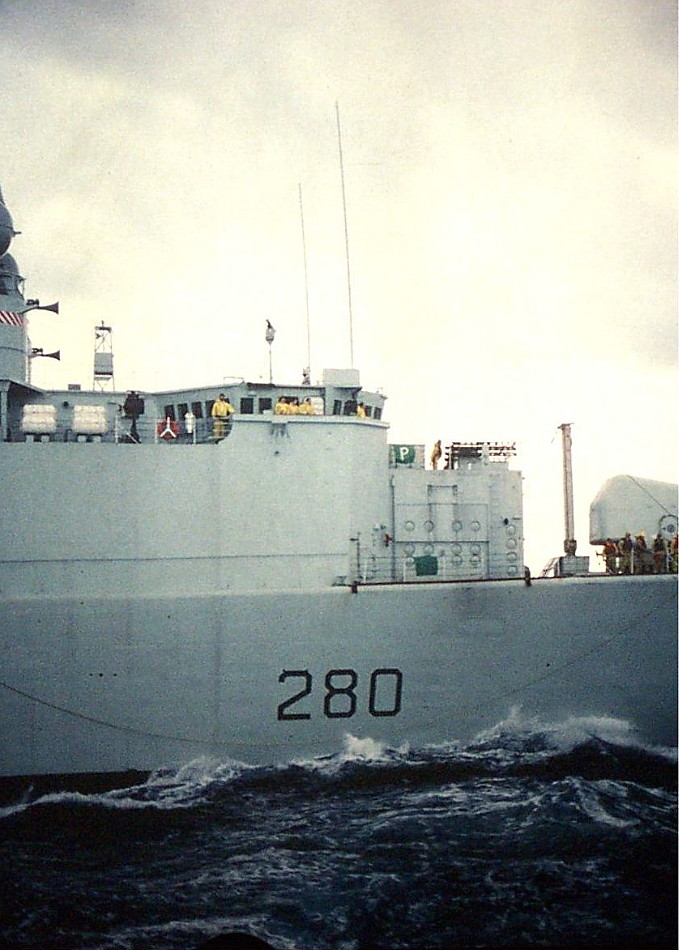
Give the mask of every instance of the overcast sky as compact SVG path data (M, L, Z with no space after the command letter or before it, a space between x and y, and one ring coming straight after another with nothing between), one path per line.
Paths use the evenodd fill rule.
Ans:
M674 482L677 468L676 3L670 0L122 0L0 0L3 108L0 112L0 184L20 236L11 244L30 297L60 301L61 316L32 315L31 344L62 351L62 361L35 360L33 382L46 387L91 386L94 324L112 324L117 388L163 389L219 382L227 376L269 379L265 319L275 324L274 377L297 382L308 359L307 317L299 189L301 184L307 255L312 376L351 362L336 102L340 109L352 286L354 363L366 388L384 388L392 441L517 440L525 479L527 561L535 572L563 545L559 423L573 422L576 534L587 554L588 505L604 480L622 472Z

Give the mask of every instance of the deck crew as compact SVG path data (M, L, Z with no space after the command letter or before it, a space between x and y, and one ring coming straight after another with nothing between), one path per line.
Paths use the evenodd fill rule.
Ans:
M644 531L639 531L636 536L634 544L633 573L640 574L651 573L652 569L652 556L648 549Z
M225 437L229 417L236 411L231 404L224 393L220 393L219 397L212 406L211 415L214 422L213 427L213 434L215 439L220 439Z
M356 413L357 417L362 418L366 418L366 414L363 402L359 402L356 408Z
M441 440L440 439L435 442L430 459L432 467L436 471L438 467L438 463L441 458L442 454Z
M275 414L290 414L291 408L287 401L286 397L280 395L274 408Z
M618 542L618 547L620 555L620 573L629 575L632 571L632 555L634 544L632 540L630 532L626 532L624 537Z
M127 395L123 407L123 411L127 418L132 419L128 439L135 444L141 442L137 427L137 419L144 411L144 402L137 391L130 391Z
M667 569L668 551L666 542L659 532L654 539L652 544L653 558L653 572L656 574L667 573Z
M608 537L604 545L604 553L606 569L606 574L617 574L618 570L618 554L619 556L618 546L614 540Z

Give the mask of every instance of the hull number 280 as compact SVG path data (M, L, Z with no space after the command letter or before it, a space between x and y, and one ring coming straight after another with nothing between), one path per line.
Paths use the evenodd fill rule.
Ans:
M304 710L308 703L299 708L298 704L308 697L322 693L317 702L318 714L333 719L351 718L360 708L367 701L367 711L373 717L392 717L398 715L401 709L403 675L397 668L379 668L372 671L367 685L359 682L359 675L353 668L331 669L325 674L322 689L314 685L314 678L308 670L283 670L278 679L281 684L289 680L299 680L294 686L302 687L277 706L277 720L310 720L313 713Z

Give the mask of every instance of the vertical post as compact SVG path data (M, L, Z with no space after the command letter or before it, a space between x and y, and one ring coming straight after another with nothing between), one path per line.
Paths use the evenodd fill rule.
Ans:
M346 200L343 160L339 106L337 102L335 102L336 110L339 154L343 208L347 278L348 300L349 330L350 364L353 369L354 365L353 344L353 322L350 266L349 245Z
M392 473L389 480L390 491L391 527L391 580L395 582L397 579L396 575L397 569L396 534L396 495L395 478Z
M0 441L7 441L10 437L8 414L8 397L9 381L3 381L0 385Z
M564 551L567 555L574 555L577 547L577 542L574 537L574 509L573 496L571 424L563 424L559 426L562 433L563 473L564 517L564 528L565 532Z
M271 385L273 381L272 366L272 346L275 336L275 329L268 319L266 321L266 327L265 338L269 348L269 382Z
M307 364L306 368L309 376L311 372L311 354L310 331L309 291L308 288L308 274L305 233L301 182L298 185L301 227L303 255L305 286L306 317L307 335Z

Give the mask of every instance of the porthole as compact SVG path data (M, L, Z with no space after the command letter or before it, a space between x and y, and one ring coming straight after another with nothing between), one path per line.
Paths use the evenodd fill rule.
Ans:
M481 529L481 525L479 521L475 520L471 522L470 527L472 531L476 533Z
M516 548L517 543L515 539L511 538L507 540L506 544L508 549L512 549Z
M507 526L506 531L508 537L513 537L516 533L516 526L511 524Z
M415 552L415 545L411 543L407 543L404 547L405 554L409 557L413 556Z
M430 520L426 520L424 523L424 527L427 532L432 532L434 528L434 522Z
M413 521L409 520L407 521L406 521L404 526L406 530L410 532L414 531L415 527L415 525Z
M462 529L462 522L457 519L452 522L452 529L454 533L459 533Z

